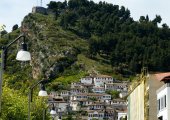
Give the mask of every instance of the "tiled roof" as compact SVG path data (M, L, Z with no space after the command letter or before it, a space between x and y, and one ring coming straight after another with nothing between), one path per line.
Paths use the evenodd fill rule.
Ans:
M105 78L112 78L112 76L106 75L90 75L92 76L87 76L83 78L91 78L95 77L96 79L96 77Z
M170 72L165 72L167 73L162 73L154 74L156 79L159 81L170 81Z
M93 112L104 113L105 111L105 109L102 109L98 110L87 110L88 113L95 113ZM114 112L114 109L112 108L108 108L107 107L106 112Z
M108 78L112 78L112 76L106 75L95 75L97 76L93 76L95 77Z
M105 94L99 93L79 93L81 94L76 94L76 96L86 95L87 96L97 96L110 95L108 94L107 94L103 93Z
M118 99L113 99L113 101L122 102L126 102L126 100Z
M116 110L116 112L121 113L127 113L127 109L122 109L124 110Z

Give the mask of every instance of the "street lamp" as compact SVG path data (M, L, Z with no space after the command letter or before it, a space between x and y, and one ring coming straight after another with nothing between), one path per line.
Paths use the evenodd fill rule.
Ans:
M50 115L51 115L53 120L54 120L58 113L58 120L61 120L61 108L58 108L57 111L57 113L55 107L54 108L54 103L51 104L53 105L51 111L50 110Z
M55 116L57 113L54 106L54 103L51 104L53 105L51 110L50 113L51 116Z
M8 48L14 43L22 38L23 38L23 41L21 45L21 49L17 54L17 55L16 59L20 61L29 61L31 60L31 56L29 52L27 50L27 44L25 42L25 34L22 34L10 43L5 46L2 47L1 54L1 63L0 67L1 65L0 70L0 113L1 111L2 106L1 108L2 98L2 89L3 77L3 73L6 68L7 54Z
M50 114L52 118L52 120L54 120L57 116L58 114L58 119L56 120L62 120L62 112L61 108L58 108L55 106L54 102L55 103L54 101L50 102L49 103L49 104L47 108L48 108L52 109L50 110ZM46 109L44 109L43 114L43 120L45 120L46 113ZM56 112L56 107L57 109L57 110ZM52 106L52 107L51 108L51 106Z
M61 115L62 117L61 109L62 108L58 108L58 120L62 120Z
M42 80L40 81L39 81L31 86L29 89L28 102L28 120L30 120L31 114L29 113L31 113L30 109L30 105L32 101L33 91L33 90L36 86L40 84L41 88L41 90L39 92L38 96L44 97L49 95L47 93L45 90L45 86L44 85L50 81L46 80Z

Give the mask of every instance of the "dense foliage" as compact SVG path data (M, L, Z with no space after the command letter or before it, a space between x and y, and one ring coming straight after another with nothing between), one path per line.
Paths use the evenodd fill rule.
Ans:
M8 49L7 56L6 68L3 75L3 83L2 102L2 111L0 114L0 120L24 120L28 119L28 93L29 89L28 88L34 84L37 80L33 80L32 76L31 71L32 70L30 65L29 62L20 62L15 60L16 55L17 51L16 49L17 47L18 49L17 44L18 43L14 44ZM38 89L34 88L33 101L31 104L31 119L34 120L42 120L43 116L43 110L46 109L46 105L45 100L41 99L37 97L37 93ZM8 34L3 35L0 39L0 46L6 46L16 38L18 37L20 33L19 29L18 29ZM48 114L47 116L46 114L46 119L50 119Z
M135 73L140 71L142 66L147 66L150 71L170 71L170 62L168 61L170 58L170 29L166 24L162 24L162 27L158 27L158 24L162 21L161 16L157 15L153 20L149 20L149 16L141 16L139 21L134 21L132 17L130 17L130 11L123 6L119 7L118 5L109 4L105 2L100 2L97 4L92 1L84 0L70 0L66 5L66 1L62 3L63 2L50 2L48 5L48 9L54 12L56 16L56 20L60 21L60 25L65 29L69 30L75 33L81 37L85 38L89 41L90 47L89 54L90 52L90 57L95 58L97 54L110 60L111 65L119 71L123 73L128 68L128 73Z

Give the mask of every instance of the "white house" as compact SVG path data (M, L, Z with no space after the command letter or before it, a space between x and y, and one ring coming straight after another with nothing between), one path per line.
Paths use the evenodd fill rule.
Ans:
M80 110L79 101L72 101L71 100L70 105L72 109L72 111L79 111Z
M125 110L116 110L117 114L117 120L122 120L126 118L127 116L127 110L123 111Z
M114 81L112 77L107 75L94 75L92 76L87 76L83 78L81 78L81 83L86 84L94 84L96 86L104 86L104 83L113 83L113 81Z
M88 89L86 88L72 88L70 91L70 92L72 95L77 94L84 93L88 93Z
M90 110L88 112L88 120L96 119L101 120L103 120L104 116L104 111L100 110L94 110L96 111Z
M105 93L105 88L100 86L94 86L92 90L94 93Z
M85 76L87 77L81 78L81 83L88 84L92 84L93 82L93 78L89 76Z
M107 94L95 93L82 93L80 94L72 95L71 98L71 100L86 100L90 99L103 100L111 100L111 95Z
M94 76L94 85L97 86L104 86L104 83L113 83L113 78L111 76L105 75L98 75Z
M107 83L103 86L105 86L105 90L110 90L123 91L128 91L128 84L126 83Z
M58 95L64 97L66 97L70 95L70 91L64 90L63 90L59 92Z
M165 83L162 87L157 90L157 116L158 120L170 120L170 73L165 73L160 76L157 76L161 79L159 80L162 81Z
M88 112L88 120L96 119L99 120L105 120L103 119L111 120L115 120L115 110L111 108L105 108L107 109L94 110L90 110L86 111Z

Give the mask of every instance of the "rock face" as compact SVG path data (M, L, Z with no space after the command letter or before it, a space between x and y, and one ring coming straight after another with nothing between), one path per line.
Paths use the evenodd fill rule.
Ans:
M87 41L81 39L75 35L69 32L67 32L61 29L57 23L53 18L52 16L47 16L40 14L28 14L24 19L22 23L22 28L26 33L29 43L28 43L30 47L28 49L31 51L32 55L32 59L31 63L33 71L32 70L33 76L33 78L37 79L44 76L52 78L56 77L59 73L64 71L64 69L70 66L76 61L77 57L77 56L82 50L86 50L87 46L88 46Z

